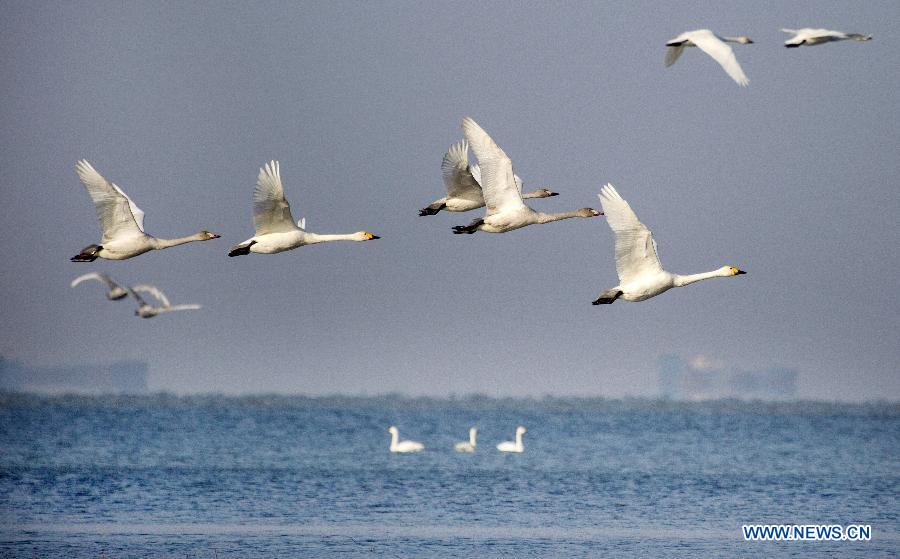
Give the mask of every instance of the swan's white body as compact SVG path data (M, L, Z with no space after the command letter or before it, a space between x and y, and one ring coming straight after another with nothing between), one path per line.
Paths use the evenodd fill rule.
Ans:
M640 222L628 203L622 198L610 183L601 189L599 196L610 227L615 235L615 256L619 285L602 293L592 304L610 304L619 298L629 301L642 301L660 294L673 287L681 287L698 281L715 277L728 277L746 273L736 268L728 266L709 272L684 276L670 273L662 269L657 253L655 241L650 230Z
M392 426L387 430L391 435L391 443L389 449L391 453L403 453L418 452L424 450L424 445L419 442L408 440L399 441L399 433L397 427Z
M685 47L695 46L699 48L720 64L720 65L733 80L741 86L747 86L749 82L736 58L732 49L727 43L749 44L754 42L747 37L721 37L716 35L708 29L702 29L683 33L666 43L667 49L665 65L670 67L679 58Z
M229 252L229 256L247 255L251 252L267 254L277 253L316 243L342 240L353 241L366 241L380 238L364 230L350 234L316 234L305 231L305 218L294 224L290 206L284 195L278 161L271 161L259 170L257 183L254 192L253 218L255 227L255 235L249 239L232 247Z
M70 286L74 288L82 282L90 279L98 281L106 285L107 289L106 297L110 300L120 300L128 295L128 291L124 288L112 280L110 277L103 273L92 272L80 276L76 278L71 282Z
M470 453L475 452L477 444L476 440L477 434L477 428L472 426L469 430L469 440L465 441L457 442L454 446L455 451L459 452Z
M502 233L514 230L528 225L539 224L575 217L594 217L602 214L592 208L585 208L571 212L551 213L536 212L524 204L513 170L511 160L484 130L471 118L467 117L462 120L462 126L466 139L479 161L482 188L486 209L485 217L475 220L467 226L453 226L454 234L469 234L479 231L494 233Z
M94 261L97 257L112 260L125 260L152 250L163 249L194 241L202 241L218 238L219 235L204 230L190 236L174 239L164 239L156 238L144 232L144 214L120 188L103 177L85 160L81 160L76 163L76 171L80 180L88 192L95 206L101 230L101 240L99 245L89 245L79 254L71 258L72 261L81 262Z
M524 452L524 447L522 438L523 434L527 432L526 428L522 426L518 426L515 433L515 441L505 441L498 444L496 448L501 452L520 453Z
M461 140L449 147L441 163L443 182L447 195L437 200L420 211L419 216L434 215L442 210L453 212L465 212L485 206L482 188L480 184L481 176L479 165L469 165L467 154L468 146L466 140ZM543 188L521 194L523 199L542 198L557 196L555 192ZM522 180L515 174L514 179L520 192L522 188Z
M135 312L136 315L145 318L151 318L160 314L168 312L184 310L196 310L203 307L198 304L193 304L171 305L169 300L162 291L151 285L145 284L141 284L130 287L129 291L138 303L139 307ZM150 293L161 304L158 306L153 306L146 302L138 293Z
M853 33L849 34L838 31L823 29L804 28L800 29L789 29L783 28L782 31L786 33L790 33L795 35L783 43L789 48L805 45L809 46L845 40L868 41L872 39L872 35L857 34Z

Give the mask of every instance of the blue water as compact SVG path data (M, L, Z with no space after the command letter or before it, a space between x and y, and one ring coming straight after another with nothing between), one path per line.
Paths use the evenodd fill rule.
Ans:
M773 404L722 402L681 404L639 400L542 400L255 397L49 397L0 394L0 557L136 557L542 557L773 556L900 557L900 405ZM740 527L744 523L870 524L873 536L869 542L744 542ZM389 454L387 426L398 425L402 437L424 442L427 450L417 455ZM498 441L511 439L518 424L528 427L523 455L506 455L493 450ZM451 451L473 424L479 427L479 450L471 456Z

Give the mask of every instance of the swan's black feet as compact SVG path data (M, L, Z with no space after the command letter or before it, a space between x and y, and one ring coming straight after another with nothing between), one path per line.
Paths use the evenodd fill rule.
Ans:
M442 203L437 204L432 204L424 208L419 211L419 216L437 215L441 210L447 206Z
M477 219L466 226L453 226L452 228L454 234L471 234L475 233L478 229L478 227L484 223L484 219Z
M228 254L229 257L233 257L241 255L248 255L250 252L250 247L257 242L253 241L245 245L236 245L232 247Z
M86 247L77 255L70 258L70 261L75 262L91 262L95 260L99 257L99 252L103 247L99 245L91 245Z
M608 304L612 304L617 298L624 293L620 290L613 291L612 289L601 294L597 299L592 302L593 305Z

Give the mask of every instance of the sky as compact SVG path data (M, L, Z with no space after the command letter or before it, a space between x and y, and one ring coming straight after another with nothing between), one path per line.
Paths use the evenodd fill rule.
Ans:
M3 3L0 69L4 262L1 268L0 355L39 366L141 359L150 363L150 389L177 392L342 394L655 396L660 355L705 356L736 369L794 368L800 372L800 397L829 400L900 399L898 178L900 174L899 3L884 2L251 2L15 2ZM600 187L610 181L654 233L664 268L685 275L734 264L748 275L703 282L639 303L591 306L598 293L617 284L611 231L603 218L567 220L501 234L452 235L451 228L483 215L479 212L419 217L417 211L443 195L440 162L448 147L462 137L460 121L474 117L509 155L527 190L547 186L561 195L529 204L546 212L597 206ZM174 238L208 228L223 238L152 252L125 261L76 264L68 259L100 238L94 208L73 170L81 157L126 191L145 213L147 233ZM373 231L380 241L329 243L277 254L227 258L229 247L252 236L252 192L260 166L279 159L286 197L313 233ZM124 284L153 283L175 303L201 303L205 308L146 320L133 316L133 301L107 302L99 285L68 286L74 276L101 270ZM711 58L692 48L671 68L663 67L666 40L698 27L728 36L749 35L755 44L733 46L751 85L739 88ZM874 35L874 40L785 50L783 27L819 27Z

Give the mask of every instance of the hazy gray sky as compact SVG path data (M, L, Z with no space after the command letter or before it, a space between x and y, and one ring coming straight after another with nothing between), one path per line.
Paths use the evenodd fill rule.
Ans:
M890 2L609 2L313 2L307 3L7 2L0 22L4 209L0 354L38 365L148 359L151 388L177 391L347 393L655 395L658 356L704 354L738 368L792 367L800 370L802 397L827 399L900 398L898 268L900 66L896 65L900 3ZM571 220L495 235L454 236L449 227L470 222L479 212L419 217L416 211L441 196L440 161L466 114L476 119L508 153L528 189L548 185L562 195L531 204L545 212L596 206L598 189L610 180L655 234L664 267L687 274L735 264L749 275L700 283L642 303L589 304L599 292L616 284L612 234L603 218ZM147 254L122 262L70 263L68 258L100 238L94 208L72 169L81 157L123 188L146 213L147 232L169 238L209 228L223 238ZM312 232L374 231L382 240L312 246L276 255L225 256L229 246L252 236L251 199L258 168L268 159L279 159L287 197ZM156 283L175 302L201 302L205 309L146 320L136 318L131 301L107 303L98 285L67 287L76 274L104 270L123 283ZM741 89L711 59L693 49L669 69L663 63L666 40L696 27L755 39L733 49L752 83ZM875 40L787 50L780 27L817 27L872 34Z

